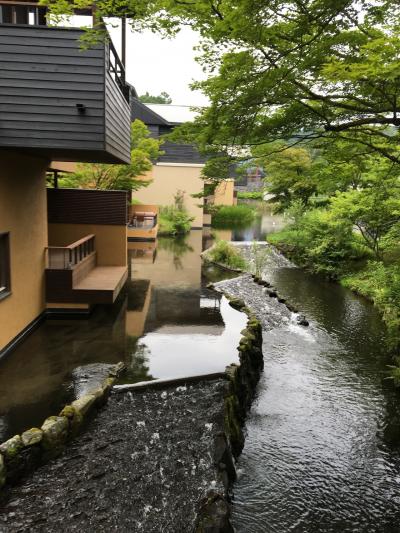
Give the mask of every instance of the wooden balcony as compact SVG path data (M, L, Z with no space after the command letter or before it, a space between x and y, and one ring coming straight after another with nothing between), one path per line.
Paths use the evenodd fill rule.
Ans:
M149 241L155 241L158 233L158 218L159 208L155 205L145 205L141 204L139 205L132 205L129 209L127 229L127 235L128 241L140 241L144 242Z
M127 278L127 268L123 266L97 266L96 260L95 235L89 235L66 247L50 246L46 249L47 253L47 265L45 273L46 285L46 302L51 304L55 303L64 304L113 304Z
M102 43L85 50L80 47L79 40L83 33L80 29L51 27L40 25L9 24L0 22L0 149L17 149L52 160L85 162L130 163L130 115L129 92L125 82L124 69L111 43Z

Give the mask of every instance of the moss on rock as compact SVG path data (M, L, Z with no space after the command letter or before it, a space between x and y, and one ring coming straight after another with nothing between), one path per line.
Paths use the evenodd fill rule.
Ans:
M51 416L45 420L41 428L43 432L42 446L44 451L51 456L57 455L58 453L62 451L68 436L69 424L68 419L64 416Z
M4 456L6 460L11 459L17 456L23 447L23 443L20 435L15 435L0 445L0 453Z
M21 438L22 442L25 447L34 445L40 443L43 437L43 432L41 429L37 428L32 428L22 433Z

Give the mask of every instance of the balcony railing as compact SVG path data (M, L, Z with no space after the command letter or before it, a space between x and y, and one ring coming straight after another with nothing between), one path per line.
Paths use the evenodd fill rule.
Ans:
M108 45L108 70L120 89L126 100L129 103L130 96L129 87L126 83L125 76L125 69L121 60L120 59L112 42L109 38Z
M152 228L156 226L158 221L158 217L157 214L147 214L135 213L129 221L128 226L129 227L148 229Z
M89 235L65 247L53 246L46 247L47 253L47 268L57 270L70 270L80 263L86 258L95 252L95 235Z

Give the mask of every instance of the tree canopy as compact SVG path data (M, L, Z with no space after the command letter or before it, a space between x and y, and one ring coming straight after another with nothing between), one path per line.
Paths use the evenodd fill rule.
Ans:
M172 99L168 93L164 91L162 92L158 95L151 95L148 91L143 95L139 96L139 100L144 103L157 104L170 104L172 103Z
M135 120L131 126L131 163L126 165L115 165L96 163L92 164L88 163L79 164L75 174L66 175L59 180L60 187L87 188L113 190L123 190L134 191L151 183L137 178L141 176L151 169L153 162L162 153L161 149L162 141L157 139L151 138L149 131L145 124L139 120Z

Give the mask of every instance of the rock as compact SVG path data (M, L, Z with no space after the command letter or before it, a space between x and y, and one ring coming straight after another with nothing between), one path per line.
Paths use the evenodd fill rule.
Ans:
M90 411L92 407L96 400L96 396L92 394L88 394L84 396L83 396L72 402L71 406L83 417Z
M41 429L37 428L32 428L22 433L21 437L23 445L26 446L31 446L37 444L41 442L43 437L43 433Z
M109 374L110 377L119 377L122 373L126 371L126 366L123 362L119 362L119 363L115 365L110 369Z
M68 436L69 423L67 418L64 416L51 416L45 420L41 428L43 432L42 445L45 450L56 453L62 449Z
M277 298L278 296L277 292L272 290L270 290L269 292L268 290L268 295L272 298Z
M1 487L5 484L6 480L6 469L3 456L0 453L0 487Z
M59 414L60 417L67 417L69 424L69 432L71 436L75 436L78 432L80 428L83 421L83 417L81 413L71 405L66 405Z
M279 297L278 300L278 302L282 303L286 303L286 299L281 297Z
M201 504L197 522L195 529L195 533L235 533L230 521L230 509L228 504L224 497L217 493L210 492L204 499Z
M230 306L237 310L242 310L246 307L245 303L242 299L236 298L232 298L229 302Z
M224 473L226 478L224 481L225 489L228 490L230 485L235 481L236 477L236 471L231 451L225 433L218 433L214 438L214 464L219 470L223 470L223 475Z
M309 322L308 321L304 315L299 315L297 318L297 323L300 325L305 326L309 326Z
M0 445L0 453L4 456L6 460L11 459L16 456L17 456L20 451L23 447L23 443L20 435L15 435L15 436L6 441Z

